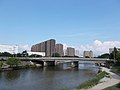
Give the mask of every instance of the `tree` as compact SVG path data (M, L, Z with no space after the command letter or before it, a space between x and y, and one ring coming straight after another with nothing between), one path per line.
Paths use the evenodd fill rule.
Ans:
M89 56L85 56L85 58L91 58Z
M114 58L116 60L118 52L116 47L114 47L114 52L113 50Z
M27 51L26 50L22 52L22 56L25 57L29 56L28 55Z
M117 62L120 62L120 52L117 52L116 57Z
M3 62L1 60L0 63L0 69L3 65Z
M75 55L74 57L78 58L80 57Z
M7 64L11 66L9 67L17 67L20 62L18 59L14 58L10 58L7 60Z
M114 54L112 53L114 52L110 53L109 59L114 59Z
M117 60L115 61L120 62L120 52L116 50L118 49L115 47L114 46L114 51L111 53L109 58L112 59Z
M17 57L22 57L22 54L21 53L17 53Z
M110 56L110 54L106 53L104 54L103 54L97 57L100 58L109 58Z
M7 52L2 52L4 53L0 53L0 56L11 57L13 55Z
M33 54L28 57L42 57L42 55Z
M52 57L60 57L60 54L58 53L53 53Z

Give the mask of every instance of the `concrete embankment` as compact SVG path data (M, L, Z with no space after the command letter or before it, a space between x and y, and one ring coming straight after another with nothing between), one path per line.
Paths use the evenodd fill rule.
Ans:
M120 76L119 76L116 74L110 71L111 70L104 67L101 67L102 71L104 71L108 73L109 73L110 77L105 77L99 81L101 82L92 88L90 89L88 90L102 90L106 88L117 84L120 83Z

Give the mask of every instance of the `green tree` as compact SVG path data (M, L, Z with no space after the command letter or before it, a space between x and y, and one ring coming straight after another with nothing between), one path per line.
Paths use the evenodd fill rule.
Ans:
M116 62L120 62L120 52L116 50L118 49L115 47L114 46L114 51L111 53L109 58L112 59L116 60Z
M10 58L7 60L7 64L11 66L9 67L17 67L20 62L18 59L14 58Z
M117 62L120 62L120 53L119 51L116 55L116 58Z
M97 57L100 58L109 58L110 56L110 54L106 53L104 54L103 54Z
M22 52L22 56L25 57L29 56L28 55L27 51L26 50Z
M58 53L53 53L52 57L60 57L60 54Z
M109 59L114 59L114 54L112 53L110 53Z
M85 58L91 58L89 56L85 56Z
M7 52L2 52L4 53L0 53L0 56L11 57L13 55Z
M113 50L114 58L116 60L118 52L116 47L114 47L114 52Z
M3 65L3 62L1 60L0 63L0 69Z
M21 53L17 53L17 57L22 57L22 54Z
M42 55L33 54L28 57L42 57Z

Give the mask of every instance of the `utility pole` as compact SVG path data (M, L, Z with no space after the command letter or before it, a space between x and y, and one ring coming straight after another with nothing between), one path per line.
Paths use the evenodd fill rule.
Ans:
M114 63L116 60L116 51L114 46Z

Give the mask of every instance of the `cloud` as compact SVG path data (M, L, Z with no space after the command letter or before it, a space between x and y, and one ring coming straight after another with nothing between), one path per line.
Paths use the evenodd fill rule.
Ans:
M67 47L69 47L76 48L74 46L70 46L65 43L64 42L63 47L64 55L66 55L67 51L66 53Z
M67 50L68 45L64 43L63 46L64 51L66 48Z
M68 46L69 47L75 48L75 46L71 46L64 43L63 45L63 49L66 50Z
M103 42L98 40L96 40L90 45L91 44L85 45L81 45L80 47L80 51L91 50L95 52L93 53L100 54L105 53L109 53L109 48L118 47L119 49L120 45L120 41L107 41Z
M31 47L27 44L25 45L20 45L18 46L20 51L24 51L25 50L30 51Z

